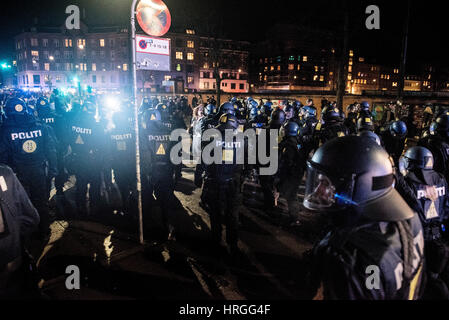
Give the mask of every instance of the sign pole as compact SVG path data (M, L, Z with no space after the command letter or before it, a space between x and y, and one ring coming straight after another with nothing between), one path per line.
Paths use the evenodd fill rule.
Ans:
M136 51L136 26L135 24L136 12L135 12L137 0L133 0L131 10L131 26L132 48L132 62L133 84L134 113L135 138L136 148L136 172L138 203L139 229L139 238L140 244L144 245L143 224L143 218L142 195L141 170L140 161L141 163L140 154L139 126L138 111L137 81Z

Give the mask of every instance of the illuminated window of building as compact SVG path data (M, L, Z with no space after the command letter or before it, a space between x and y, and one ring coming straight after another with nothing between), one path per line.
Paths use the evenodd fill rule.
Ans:
M277 67L277 71L281 71L281 66L279 64Z
M394 69L394 73L397 74L399 73L399 69Z
M187 60L194 60L194 53L189 52L188 54L187 52Z
M187 43L187 47L190 48L194 48L194 41L190 40L188 40Z
M169 75L165 75L164 78L165 81L170 81L171 80L171 76Z
M335 53L335 49L333 47L331 50L332 53Z
M318 79L318 75L314 75L313 80L313 81L317 81Z
M268 63L268 58L265 58L264 62L267 63Z
M101 47L105 47L105 39L101 39L99 40L100 46Z
M294 64L289 64L288 66L288 70L294 70Z
M186 29L186 33L191 35L195 35L195 30L191 29Z
M271 66L270 69L270 71L274 71L274 66Z
M324 76L322 75L320 75L320 82L323 82L324 80Z
M348 72L350 72L351 74L352 70L352 66L349 66L348 68Z
M314 66L315 73L316 72L318 72L318 68L319 70L318 66Z
M85 39L78 39L77 43L78 47L85 47L86 42Z
M362 57L359 57L359 62L363 62L366 60Z
M298 63L297 68L298 72L301 68L301 67Z
M307 62L308 61L308 57L306 56L303 57L303 62Z
M181 66L181 64L177 64L176 67L176 71L181 72L182 71Z
M358 72L358 76L360 77L361 76L361 72Z
M31 55L34 57L39 57L39 52L37 51L31 51Z
M176 59L179 60L183 60L183 52L176 52Z
M364 83L365 84L367 84L367 80L365 78Z
M354 54L353 50L350 50L349 56L352 57L354 56Z
M392 85L393 87L397 87L398 85L398 83L397 82L393 82Z
M329 75L332 76L333 76L334 73L333 72L329 72Z
M193 77L192 76L188 76L187 81L188 85L189 84L193 83Z
M294 56L290 56L289 59L290 61L294 61L295 59L295 57Z
M31 38L31 46L38 46L38 40L35 38Z
M128 69L128 64L123 64L123 71L127 71Z
M387 78L388 81L390 79L390 75L388 75Z
M72 47L72 39L65 39L64 43L65 47Z
M348 76L348 80L352 80L352 75L350 73Z
M264 76L264 81L267 81L267 75Z
M96 68L96 64L94 63L92 63L92 71L96 71L97 69Z
M49 63L45 63L44 66L45 71L49 71L50 69L50 64Z
M428 78L429 81L431 79L431 75L429 75Z

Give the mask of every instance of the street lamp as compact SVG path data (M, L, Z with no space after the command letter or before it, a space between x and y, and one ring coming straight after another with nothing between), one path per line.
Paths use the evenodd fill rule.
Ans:
M84 48L84 45L82 44L81 44L77 47L81 50L85 49Z
M50 56L49 59L50 61L54 61L54 57L52 56Z

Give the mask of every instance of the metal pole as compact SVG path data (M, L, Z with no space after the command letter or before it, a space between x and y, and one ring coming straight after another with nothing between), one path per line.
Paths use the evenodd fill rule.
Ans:
M134 110L135 141L136 145L136 172L138 203L139 227L139 236L140 244L144 245L143 226L143 219L142 196L142 192L140 159L139 122L138 118L137 85L136 53L136 40L135 11L136 4L138 0L133 0L131 10L131 25L132 47L132 61L133 83Z
M398 92L397 100L402 100L403 98L404 82L405 82L404 78L405 78L407 58L408 42L409 28L410 14L411 6L411 2L412 1L408 0L407 7L406 15L404 23L402 49L401 56L399 81Z

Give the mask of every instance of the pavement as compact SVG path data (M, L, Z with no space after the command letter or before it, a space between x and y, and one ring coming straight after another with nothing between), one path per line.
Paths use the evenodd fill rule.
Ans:
M193 185L193 167L183 169L183 176L176 188L175 221L176 241L163 241L160 235L161 223L159 210L144 213L145 245L139 245L137 220L123 215L109 213L81 220L72 213L75 205L72 199L74 180L66 184L66 203L55 196L52 201L55 212L59 212L52 226L52 235L47 244L34 251L40 252L37 265L42 279L40 284L45 295L50 299L63 300L125 300L129 299L180 300L292 300L312 299L313 295L307 289L307 268L302 255L311 248L315 239L308 230L307 221L313 221L313 216L301 211L301 218L296 223L284 218L272 218L259 210L242 207L239 248L241 253L238 259L231 259L224 248L221 253L211 246L209 217L199 205L201 191ZM80 290L67 290L66 283L68 266L78 266L82 280ZM303 197L303 187L298 196Z

